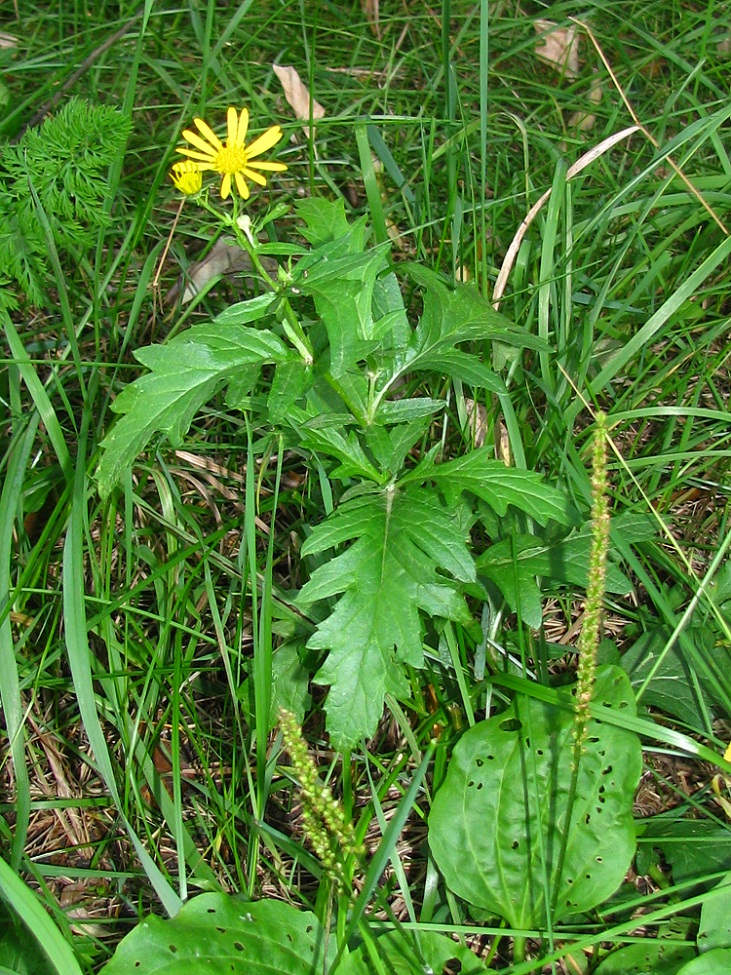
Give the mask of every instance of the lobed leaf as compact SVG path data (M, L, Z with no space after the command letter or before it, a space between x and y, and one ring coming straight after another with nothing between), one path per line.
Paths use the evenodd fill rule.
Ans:
M583 587L587 587L590 548L592 542L590 528L585 529L548 545L534 535L518 534L502 540L485 551L477 560L478 571L492 581L502 593L514 613L520 608L522 618L530 627L539 628L542 618L541 590L536 582L537 576ZM612 593L626 593L631 591L631 583L613 563L607 563L606 590Z
M493 459L489 448L478 448L462 457L439 464L429 462L428 466L416 468L402 478L402 483L417 479L429 479L437 485L451 505L455 505L464 491L484 500L498 515L505 515L510 504L519 509L544 526L550 519L565 525L574 520L575 514L567 497L557 489L547 484L540 474L520 469L507 467L500 461Z
M407 687L402 665L423 666L423 613L467 621L471 620L462 595L449 577L466 582L475 580L475 568L457 518L430 492L416 488L400 492L392 487L345 503L305 541L303 555L318 553L347 542L353 542L344 551L316 569L297 600L304 607L322 599L340 595L334 610L307 643L310 648L330 651L315 680L330 687L327 703L327 727L336 746L344 749L373 734L382 714L385 694L404 695Z
M199 409L225 383L229 383L235 395L233 406L256 380L260 367L268 363L284 362L295 357L276 336L268 331L232 325L222 329L210 323L194 327L165 345L146 347L135 353L137 359L152 371L127 386L113 403L113 410L124 415L102 441L103 454L96 474L102 498L108 496L121 476L156 434L165 434L175 443L179 443Z

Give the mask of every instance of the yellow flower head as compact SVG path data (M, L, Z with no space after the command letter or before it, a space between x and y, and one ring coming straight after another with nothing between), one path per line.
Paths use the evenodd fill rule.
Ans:
M221 198L225 199L230 195L233 176L241 197L246 200L250 195L247 179L261 186L266 186L266 179L261 172L283 172L288 167L281 163L255 160L257 156L271 148L281 139L283 134L279 126L273 126L247 146L245 142L249 123L249 111L244 107L239 115L234 107L229 107L227 115L227 139L224 145L208 125L200 118L195 118L194 123L198 131L184 130L182 136L194 149L180 147L177 151L195 161L200 171L212 170L222 175Z
M189 160L174 163L171 169L170 176L177 190L187 196L194 195L200 191L202 184L202 174L197 164Z

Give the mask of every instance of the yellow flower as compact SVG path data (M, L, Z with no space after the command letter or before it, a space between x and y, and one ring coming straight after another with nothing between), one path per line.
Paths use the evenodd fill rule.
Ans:
M234 107L229 107L227 115L227 139L224 145L208 125L200 118L193 119L199 133L189 130L182 131L183 138L195 148L180 148L176 151L196 161L199 171L212 170L222 175L221 198L225 199L230 195L233 176L241 198L248 199L250 195L247 179L261 186L266 186L266 179L261 172L281 172L288 168L283 163L254 160L257 156L271 148L283 137L280 126L273 126L247 146L245 141L249 122L249 112L245 107L239 115Z
M200 191L202 184L202 174L197 164L189 160L174 163L171 169L170 176L177 190L187 196L193 195Z

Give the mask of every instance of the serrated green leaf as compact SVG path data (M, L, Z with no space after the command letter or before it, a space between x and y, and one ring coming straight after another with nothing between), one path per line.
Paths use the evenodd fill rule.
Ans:
M295 210L298 217L305 221L305 227L301 229L302 236L315 247L342 237L349 233L353 235L354 249L362 250L365 235L366 218L362 217L351 223L346 216L343 199L330 200L320 197L307 197L295 202Z
M297 975L327 969L326 957L332 960L335 949L334 939L328 940L315 915L281 902L273 901L248 902L222 893L209 893L191 898L173 919L166 920L150 915L132 930L119 944L112 959L101 970L104 975L130 975L138 971L150 975L199 975L204 971L209 975L229 975L233 971L245 971L250 975Z
M427 397L413 397L402 400L385 401L381 404L374 418L374 422L384 424L407 423L420 418L429 417L446 406L446 401Z
M257 321L266 316L279 300L277 296L270 293L261 295L229 306L214 319L215 324L223 327L246 324Z
M238 325L219 327L210 323L194 327L165 345L145 347L134 354L151 372L126 387L112 405L113 412L125 414L114 426L102 443L103 455L96 474L102 498L108 496L122 474L156 434L166 434L173 443L179 443L200 407L225 383L234 381L234 394L239 400L244 393L243 378L251 385L255 372L246 367L289 360L293 355L276 336L269 332Z
M303 547L303 555L318 553L347 542L353 543L343 552L318 568L300 594L298 602L306 606L322 599L342 594L332 614L319 627L307 646L331 651L315 680L331 686L327 701L328 729L337 747L352 747L362 738L372 735L381 716L386 693L402 696L406 688L402 663L422 667L423 612L430 615L448 614L453 619L467 620L469 615L459 590L442 572L447 572L457 580L472 581L475 577L474 565L457 519L428 491L414 489L394 494L392 490L354 499L341 507L326 522L316 528Z
M403 297L396 274L392 272L387 274L382 274L376 279L373 295L373 312L380 329L380 325L384 318L390 315L390 333L386 342L386 335L381 336L381 344L384 349L388 347L398 349L405 347L411 333L411 328L405 308Z
M501 395L506 392L505 384L499 376L476 356L454 349L446 351L431 353L419 359L419 368L442 372L475 388L482 388Z
M366 429L366 444L383 470L388 471L392 476L400 470L408 453L417 441L422 438L430 422L430 414L396 426L389 430L375 424Z
M443 278L439 274L424 266L410 263L401 267L417 282L428 291L424 301L424 312L419 324L416 347L420 350L443 343L445 348L463 341L482 339L494 339L510 344L542 351L550 351L548 344L539 338L517 327L493 308L491 303L471 284L459 284L453 289L448 288Z
M573 712L518 694L507 711L469 729L455 747L446 779L436 796L429 821L429 846L449 888L469 902L506 919L511 927L529 929L554 923L572 914L582 913L605 901L622 882L635 851L633 801L642 766L641 744L635 733L592 719L581 758L573 803L567 806L573 771ZM618 667L598 668L593 700L634 715L634 699L626 674Z
M348 233L345 237L323 245L302 260L297 266L296 285L301 292L314 298L317 311L327 331L330 351L330 371L334 378L338 378L376 347L376 328L373 317L372 301L376 278L387 266L388 244L375 246L363 253L354 249L353 233Z
M286 417L290 409L310 388L314 380L312 367L300 359L279 363L276 367L270 391L267 400L267 406L269 413L269 421L273 424L278 424Z
M351 430L344 434L334 427L315 428L308 426L301 430L302 446L335 458L342 463L331 473L338 478L359 476L380 484L385 477L375 468L366 455L354 431Z
M523 511L543 526L551 519L563 524L569 524L575 516L568 499L559 491L546 483L540 475L533 472L507 467L501 462L493 459L489 448L479 448L461 457L432 467L428 470L420 471L416 469L403 477L402 482L409 482L418 477L428 477L443 491L449 503L455 505L462 492L468 492L483 500L499 515L505 515L510 504Z
M591 531L586 529L547 545L533 535L517 534L503 540L487 549L477 560L478 571L492 581L503 594L513 612L520 610L524 622L537 629L542 619L541 592L535 580L537 576L583 587L587 587L591 541ZM611 561L607 564L606 590L613 593L625 593L631 591L631 583Z
M301 644L291 643L284 643L277 648L272 657L272 692L270 716L270 727L275 727L279 721L279 710L283 709L294 715L298 722L302 724L311 702L309 687L310 672L301 664L299 652Z

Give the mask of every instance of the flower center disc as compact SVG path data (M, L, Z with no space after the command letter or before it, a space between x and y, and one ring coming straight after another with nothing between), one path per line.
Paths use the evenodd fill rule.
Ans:
M230 147L226 146L219 151L216 157L215 164L215 170L220 173L233 175L245 168L247 164L247 155L244 149L240 147Z

